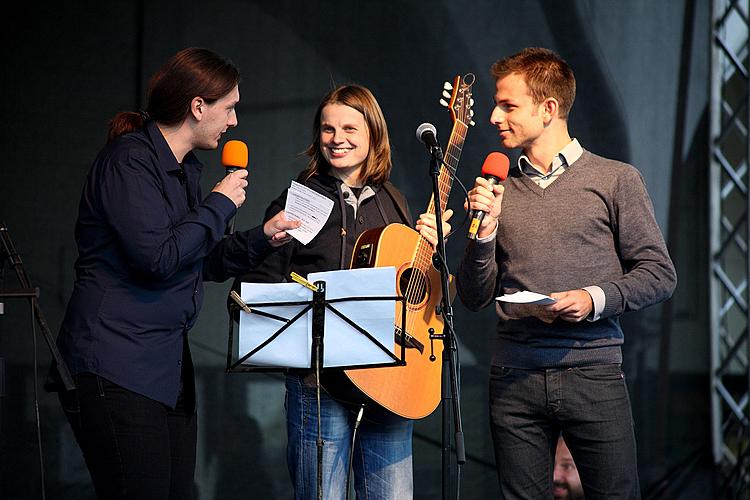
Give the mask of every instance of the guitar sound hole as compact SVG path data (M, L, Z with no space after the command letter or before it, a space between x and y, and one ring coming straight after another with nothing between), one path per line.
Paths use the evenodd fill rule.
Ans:
M425 275L422 271L413 268L409 268L402 273L399 282L399 291L406 299L407 303L412 304L419 304L423 302L427 295L427 280Z

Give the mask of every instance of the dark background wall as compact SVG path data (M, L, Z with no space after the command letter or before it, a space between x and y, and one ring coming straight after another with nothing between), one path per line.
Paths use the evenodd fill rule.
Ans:
M243 70L238 126L229 136L249 143L251 168L248 200L237 217L238 229L258 224L264 208L306 164L300 154L309 143L312 117L320 97L334 85L354 81L372 88L388 120L394 152L394 181L407 194L414 216L426 208L429 197L428 158L413 132L423 120L435 123L444 144L451 126L447 112L438 103L443 82L470 71L477 75L474 93L477 126L469 131L457 174L470 185L487 153L500 147L489 121L494 84L487 70L495 60L530 45L555 49L575 68L579 92L570 120L571 132L588 150L634 164L644 175L681 281L673 299L663 306L626 316L625 370L629 381L639 447L639 465L644 493L655 496L672 472L688 471L684 463L707 449L708 409L707 193L706 108L708 100L709 8L707 0L652 2L645 0L419 2L303 2L282 0L274 2L215 1L208 5L196 2L82 2L49 8L34 6L5 17L2 93L5 114L0 125L3 157L0 163L0 220L5 222L35 286L40 288L43 314L56 334L71 289L76 252L73 236L79 193L88 167L105 139L106 122L118 111L138 109L149 75L174 52L187 46L206 46L233 59ZM223 305L229 284L207 284L207 301L190 339L197 365L200 421L196 487L198 498L287 497L290 491L284 460L283 385L280 375L224 374L227 319ZM50 355L41 339L34 348L28 306L12 299L0 317L0 356L4 361L4 392L0 397L0 498L41 498L36 436L34 358L43 380ZM464 498L489 498L497 495L486 413L487 374L494 319L490 309L474 315L456 303L456 320L462 364L462 403L468 458L462 480ZM87 498L92 494L88 474L53 394L38 393L48 498ZM440 411L417 423L415 441L415 490L417 498L432 498L440 493ZM202 152L205 191L222 177L218 152ZM463 229L449 241L449 262L455 269L464 245ZM6 266L0 288L17 287L14 273ZM462 215L460 191L456 187L449 203ZM703 488L693 481L681 488L689 494Z

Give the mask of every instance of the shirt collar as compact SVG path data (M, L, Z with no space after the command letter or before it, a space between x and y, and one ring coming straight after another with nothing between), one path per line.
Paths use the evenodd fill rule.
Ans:
M563 165L566 168L570 166L581 157L583 150L578 140L574 138L557 154L553 158L552 165L549 173L543 174L534 167L526 155L521 155L518 160L518 168L527 175L546 176L550 175Z
M178 163L174 154L155 121L151 121L146 124L145 130L153 146L157 156L159 166L166 172L172 172L181 170L185 167L189 166L198 168L200 170L202 166L192 151L188 152L183 159L182 164Z

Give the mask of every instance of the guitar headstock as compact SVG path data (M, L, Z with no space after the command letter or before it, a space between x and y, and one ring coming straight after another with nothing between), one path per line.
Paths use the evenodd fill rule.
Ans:
M453 83L445 82L442 93L443 97L440 101L440 104L448 108L453 122L460 121L468 126L476 125L472 118L474 114L472 107L474 103L471 89L476 77L472 72L462 76L456 76Z

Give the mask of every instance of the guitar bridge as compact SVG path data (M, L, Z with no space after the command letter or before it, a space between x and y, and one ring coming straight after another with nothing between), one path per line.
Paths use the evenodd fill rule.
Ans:
M395 341L398 345L402 345L406 348L413 348L418 350L421 355L424 351L424 345L417 339L411 335L402 331L401 328L395 328Z

